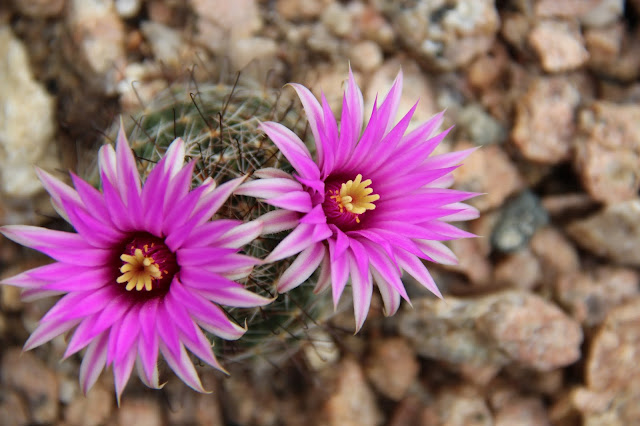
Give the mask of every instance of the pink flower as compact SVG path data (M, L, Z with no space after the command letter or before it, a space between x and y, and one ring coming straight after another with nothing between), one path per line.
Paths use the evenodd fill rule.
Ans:
M77 233L62 232L33 226L6 226L0 229L5 236L23 245L40 251L55 259L55 263L33 269L7 279L2 283L25 288L24 296L29 299L65 294L44 317L25 345L25 351L34 348L69 330L75 329L67 347L65 358L87 347L80 370L80 384L85 393L92 387L105 366L113 366L116 392L119 399L135 364L140 379L150 387L160 388L157 367L158 354L162 354L167 363L184 382L195 390L205 392L186 348L203 361L222 371L211 349L211 344L200 327L224 339L238 339L246 330L228 319L218 304L240 307L261 306L271 301L247 290L233 279L246 277L259 260L238 253L239 248L260 234L263 225L257 221L247 223L231 220L209 220L243 180L235 179L217 187L211 179L190 191L194 162L184 166L185 144L181 139L176 139L142 185L134 157L122 129L118 136L115 151L111 145L101 147L99 154L102 193L72 173L75 190L45 172L37 171L57 210L76 229Z
M265 233L293 229L265 259L272 262L300 253L290 267L282 274L277 285L279 293L291 290L306 281L317 268L321 268L315 291L320 291L331 285L336 306L350 277L357 331L363 325L370 305L374 280L379 288L387 315L394 315L402 299L409 300L400 276L403 270L440 298L441 294L421 259L453 265L457 258L441 241L474 236L446 222L472 219L478 216L477 210L461 202L477 194L447 189L453 179L451 173L472 150L429 156L449 131L437 133L443 114L439 114L409 133L405 134L417 104L394 126L402 85L401 72L382 104L374 107L368 124L362 133L363 115L363 96L350 71L347 88L344 94L340 130L324 96L321 105L306 87L292 84L303 104L315 142L315 159L301 140L291 131L278 123L266 122L260 127L273 141L295 169L293 176L277 169L262 169L254 174L261 179L248 182L239 187L236 193L261 198L280 209L264 215Z

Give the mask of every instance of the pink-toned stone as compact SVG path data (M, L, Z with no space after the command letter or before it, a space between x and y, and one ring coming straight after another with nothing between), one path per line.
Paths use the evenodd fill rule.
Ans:
M64 418L67 423L72 426L96 426L105 424L113 412L114 406L113 402L114 398L112 389L108 389L99 382L88 392L87 396L78 395L65 409L64 414Z
M393 400L397 401L403 398L416 378L420 368L416 357L415 350L409 345L405 339L398 337L375 341L372 346L371 351L365 363L365 372L369 380L378 392Z
M348 357L332 368L324 386L327 390L328 399L323 402L318 423L319 426L368 426L381 425L383 419L377 406L374 394L366 382L364 374L358 362Z
M561 274L577 271L580 267L580 260L576 249L572 243L557 229L552 227L545 227L538 230L533 236L530 242L531 251L539 258L540 266L543 272L543 276L552 282Z
M496 411L494 417L494 426L543 426L551 424L544 406L541 400L536 398L515 398L510 400Z
M637 196L640 185L640 175L637 171L640 167L640 106L632 104L616 104L600 100L582 111L579 117L580 136L576 145L575 163L585 188L594 199L607 202L613 202L631 199Z
M156 399L146 398L136 398L131 397L124 398L118 411L117 410L118 426L125 426L134 425L139 426L160 426L163 424L162 413L162 409L159 403Z
M557 21L540 21L532 30L529 35L529 41L539 58L544 70L548 72L562 72L576 69L585 64L588 59L589 55L584 46L584 41L578 27L574 26L567 22Z
M580 93L572 81L564 77L540 77L533 82L523 97L516 102L516 116L514 125L511 135L513 141L525 158L532 161L550 164L556 164L569 158L572 140L575 129L575 111L581 99Z
M57 421L59 409L58 402L59 391L57 376L40 359L30 352L23 352L18 348L9 348L3 355L0 366L0 382L6 388L12 389L20 393L27 400L30 416L35 423L41 424L45 423L50 424Z
M495 266L493 278L497 285L511 287L511 288L532 289L539 284L543 274L539 260L533 254L530 250L524 249L513 253L505 255Z
M598 212L584 219L578 219L569 224L566 229L570 237L582 247L594 254L606 258L615 263L636 266L640 266L640 199L635 199L610 205Z
M65 5L65 0L20 0L12 2L21 13L33 18L45 18L59 15L62 11Z
M631 383L640 381L640 341L640 298L636 298L611 310L606 317L598 332L594 337L589 350L585 371L587 387L592 391L615 390L622 389Z
M492 415L480 392L475 388L468 386L455 388L447 388L443 390L438 394L434 403L426 407L422 412L420 424L424 425L445 426L489 426L494 425Z
M604 266L591 271L577 271L560 276L555 285L556 298L569 312L574 318L587 326L594 326L601 323L608 312L616 306L638 295L639 277L635 270L627 268Z
M523 182L516 168L504 151L498 145L490 145L477 150L466 159L463 166L454 171L455 187L461 190L483 193L483 195L469 200L469 203L483 212L501 205L507 197L513 194L523 187ZM456 144L456 149L466 149L474 146L469 143L464 142Z

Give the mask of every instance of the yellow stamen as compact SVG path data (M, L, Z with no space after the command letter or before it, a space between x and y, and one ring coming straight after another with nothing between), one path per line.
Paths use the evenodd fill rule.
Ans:
M126 283L125 290L130 291L134 290L139 291L144 289L150 292L153 288L153 282L158 279L162 278L162 274L152 257L148 257L144 255L143 250L139 248L135 250L134 255L123 254L119 257L125 263L120 269L121 275L115 280L119 283ZM145 252L149 246L145 246Z
M334 195L331 196L338 204L341 214L345 210L356 215L362 214L369 210L373 210L377 206L373 203L381 198L378 194L373 194L373 189L369 187L372 183L371 178L362 182L362 175L358 174L354 180L349 180L341 185L340 190L336 190ZM359 218L356 216L356 223L360 222Z

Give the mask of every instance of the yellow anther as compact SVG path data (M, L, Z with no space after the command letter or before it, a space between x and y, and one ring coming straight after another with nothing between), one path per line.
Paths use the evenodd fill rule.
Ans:
M162 278L162 274L152 257L145 256L142 249L135 249L134 255L123 254L119 257L125 263L120 269L121 275L115 280L119 283L126 283L125 289L129 291L133 290L140 291L144 289L150 292L153 288L153 281ZM145 251L147 250L148 246L145 246Z
M381 198L378 194L373 194L373 189L369 187L372 183L371 178L362 182L362 175L358 174L354 180L350 180L342 184L339 190L334 191L336 192L330 197L335 200L341 213L345 210L356 215L362 214L369 210L373 210L377 206L373 203ZM356 223L360 222L359 218L356 216Z

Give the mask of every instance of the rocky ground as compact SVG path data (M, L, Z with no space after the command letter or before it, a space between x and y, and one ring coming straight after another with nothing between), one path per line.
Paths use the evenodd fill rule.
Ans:
M406 110L419 98L416 124L446 107L447 124L457 124L443 150L481 146L457 173L457 188L487 193L472 202L483 214L468 227L482 238L452 242L460 266L430 267L446 298L443 302L412 289L413 308L406 306L394 318L384 318L377 299L362 332L352 336L352 318L345 314L313 332L300 352L283 362L262 359L230 364L231 377L201 369L209 395L194 394L173 376L162 391L148 390L133 378L117 409L111 375L106 373L85 398L77 385L79 357L60 362L66 344L62 338L26 354L19 349L52 302L23 303L16 288L0 288L0 422L4 424L124 425L189 424L232 425L577 425L640 425L640 197L640 0L233 0L4 0L0 7L0 224L56 224L55 215L34 174L33 164L48 170L82 169L92 164L86 157L116 116L140 109L165 87L187 75L200 82L239 69L270 86L279 88L287 81L303 82L319 94L323 90L334 109L340 107L342 83L350 63L370 105L378 91L385 91L401 66L406 77L401 109ZM1 238L0 273L5 277L47 261Z

